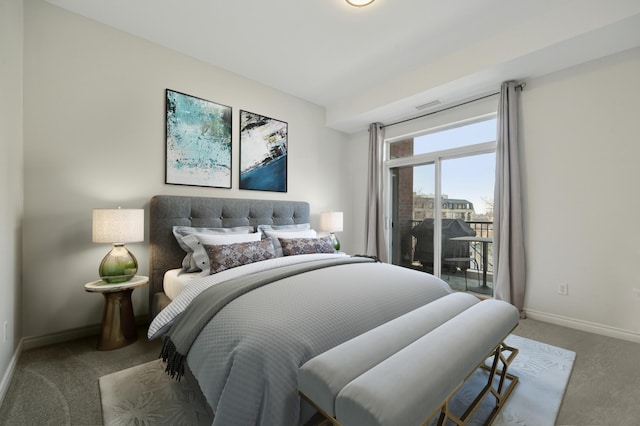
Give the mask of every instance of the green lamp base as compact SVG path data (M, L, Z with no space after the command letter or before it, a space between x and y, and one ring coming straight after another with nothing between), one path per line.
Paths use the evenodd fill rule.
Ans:
M99 267L99 274L101 279L108 283L121 283L131 280L137 272L137 261L133 254L122 244L116 243L114 247L103 259Z
M335 250L338 251L340 250L340 243L338 239L335 235L334 233L330 233L331 241Z

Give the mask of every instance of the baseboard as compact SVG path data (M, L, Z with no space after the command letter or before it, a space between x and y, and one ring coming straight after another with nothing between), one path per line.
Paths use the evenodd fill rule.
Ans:
M6 395L8 391L11 384L12 379L14 375L18 360L21 353L23 349L23 343L24 339L21 339L18 344L9 364L7 368L0 384L0 407L3 403Z
M24 342L23 346L23 350L27 350L73 340L98 335L100 332L100 325L95 325L93 326L88 326L40 336L32 336L23 338Z
M26 350L40 347L93 336L98 336L100 333L100 325L92 325L90 326L81 327L41 336L34 336L23 338L24 342L23 349ZM135 316L135 321L137 326L148 325L148 315Z
M543 312L533 310L525 309L526 316L529 318L570 328L624 340L640 343L640 333L608 326L600 324Z

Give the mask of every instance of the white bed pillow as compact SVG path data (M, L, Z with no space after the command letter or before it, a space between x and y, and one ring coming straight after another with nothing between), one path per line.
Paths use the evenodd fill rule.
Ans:
M311 229L310 223L304 223L300 224L278 225L266 225L264 224L256 226L258 231L265 230L288 231L294 231L307 230Z
M254 233L246 234L191 234L184 237L182 241L193 251L193 260L198 268L202 271L200 275L205 276L210 274L210 269L209 256L202 244L213 245L224 245L247 242L260 241L262 235L259 231Z
M316 238L317 236L316 231L312 229L302 229L298 230L290 229L279 231L281 230L274 230L262 229L263 234L272 241L277 257L282 257L283 253L279 238L291 239L296 238Z
M200 270L195 263L192 256L193 251L183 240L184 236L195 234L213 234L217 235L222 234L248 234L254 232L253 226L242 226L226 228L211 228L183 226L173 226L173 233L180 247L187 253L183 259L182 264L183 272L195 272Z

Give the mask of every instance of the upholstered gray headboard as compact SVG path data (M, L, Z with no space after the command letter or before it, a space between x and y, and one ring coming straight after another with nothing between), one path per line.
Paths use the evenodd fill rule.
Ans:
M308 202L292 201L244 199L157 195L150 199L150 266L149 307L151 319L169 302L163 290L163 278L166 270L179 268L185 255L175 239L172 229L175 225L199 227L229 227L266 224L273 225L284 225L306 223L310 223L310 208Z

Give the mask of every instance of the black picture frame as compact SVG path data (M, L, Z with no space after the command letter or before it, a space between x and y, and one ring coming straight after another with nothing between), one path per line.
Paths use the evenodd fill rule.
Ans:
M232 111L231 107L179 92L166 88L166 135L165 156L166 160L165 177L165 184L171 184L207 187L226 188L230 189L232 184Z
M240 109L240 189L279 192L287 192L288 156L288 123L280 120Z

